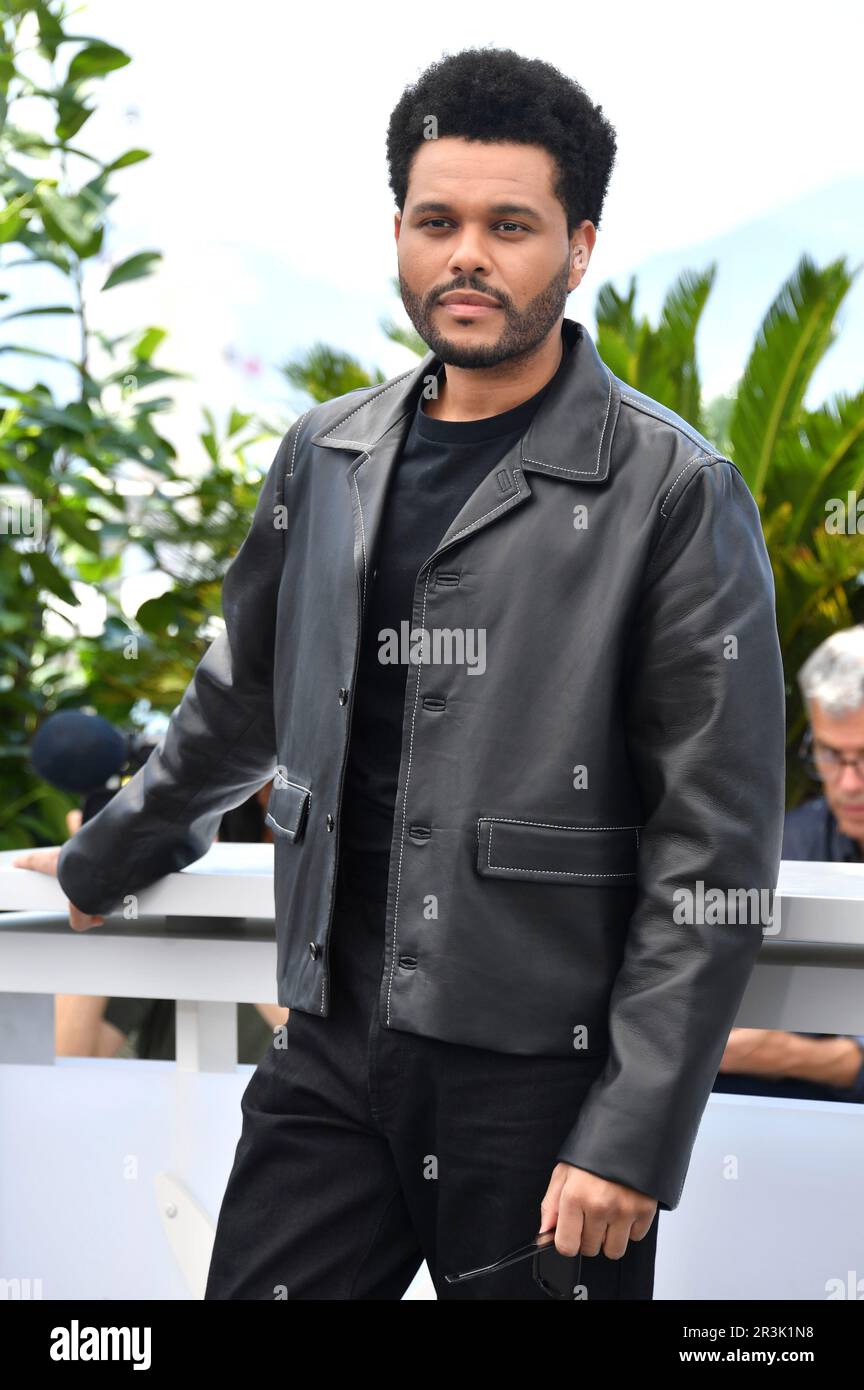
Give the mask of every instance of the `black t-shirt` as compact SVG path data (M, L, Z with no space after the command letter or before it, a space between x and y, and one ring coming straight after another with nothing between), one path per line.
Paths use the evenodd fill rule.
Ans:
M400 634L403 621L411 630L414 593L418 570L436 549L454 517L487 474L525 433L533 416L565 366L569 346L563 337L564 356L557 372L539 392L515 408L481 420L449 421L432 418L422 410L422 396L391 480L370 569L370 586L362 632L341 814L340 858L349 860L355 877L360 874L367 890L385 898L400 763L407 663L380 660L385 630Z

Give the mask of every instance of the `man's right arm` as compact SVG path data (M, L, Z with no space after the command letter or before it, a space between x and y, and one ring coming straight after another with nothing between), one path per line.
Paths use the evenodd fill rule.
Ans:
M285 531L279 520L293 425L281 442L261 489L250 530L226 573L221 593L225 630L212 643L198 665L162 740L143 766L96 816L84 824L62 848L57 867L57 878L68 899L87 914L102 914L118 909L125 897L204 856L217 833L223 812L240 804L273 775L278 757L273 708L274 654L278 589L282 572Z

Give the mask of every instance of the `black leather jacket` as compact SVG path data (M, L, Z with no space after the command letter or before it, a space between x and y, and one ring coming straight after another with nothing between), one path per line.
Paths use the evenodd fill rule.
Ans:
M739 470L682 419L610 373L584 326L563 320L574 347L568 367L521 439L482 481L417 574L412 627L485 631L485 671L447 660L409 665L386 915L386 945L379 1007L382 1026L515 1054L608 1057L557 1157L652 1195L669 1210L678 1204L698 1126L760 944L763 924L683 925L674 916L676 889L774 889L779 865L784 803L784 690L772 577L757 506ZM429 352L412 371L314 407L293 424L276 451L248 534L223 581L224 631L204 655L162 741L140 772L62 850L58 877L67 896L85 912L107 913L127 895L205 854L221 818L278 771L268 810L274 833L279 1003L327 1016L341 788L348 744L361 617L385 492L419 394L441 363Z

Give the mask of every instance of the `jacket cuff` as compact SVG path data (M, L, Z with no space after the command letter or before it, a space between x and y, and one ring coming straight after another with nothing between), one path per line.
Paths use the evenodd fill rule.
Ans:
M69 901L81 911L89 915L105 916L121 910L123 902L123 893L110 884L94 866L92 860L75 844L76 836L74 835L63 845L58 859L56 876L62 890Z
M562 1143L556 1155L557 1159L593 1173L599 1177L631 1187L655 1199L662 1210L673 1210L679 1204L690 1159L690 1150L674 1164L670 1152L660 1153L658 1145L653 1151L646 1137L648 1128L643 1120L617 1112L607 1104L589 1110L586 1101L579 1118Z

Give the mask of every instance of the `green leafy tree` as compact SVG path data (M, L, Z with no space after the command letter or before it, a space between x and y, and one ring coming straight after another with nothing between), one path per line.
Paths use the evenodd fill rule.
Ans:
M313 345L301 355L284 363L280 369L289 385L306 393L313 402L321 403L356 389L383 383L388 377L379 369L367 370L350 354L320 342ZM413 328L406 328L391 318L382 318L379 324L385 337L422 357L429 349ZM392 277L391 284L395 294L399 294L398 277Z
M775 581L778 624L787 688L787 801L794 806L811 786L796 755L807 722L796 675L809 653L834 631L860 622L864 611L861 577L864 566L864 535L858 532L857 506L848 507L849 493L855 500L864 483L864 392L840 393L811 410L803 404L814 373L837 336L836 317L861 267L850 270L842 257L820 269L805 255L767 309L736 390L703 408L697 404L696 328L716 272L713 265L703 275L683 274L670 291L656 329L635 317L633 283L625 300L605 285L598 296L598 349L620 377L689 418L737 464L758 502ZM836 525L841 503L843 528Z
M850 271L842 257L820 270L805 256L768 310L739 385L729 429L732 452L759 501L775 573L778 619L789 686L788 719L790 754L797 748L806 724L806 713L795 676L809 653L832 632L861 621L864 605L860 579L864 568L864 535L858 532L857 506L847 509L848 493L858 496L864 483L864 391L838 393L812 410L803 404L814 371L837 336L836 317L861 267ZM789 792L797 801L806 784L799 765L790 759ZM842 502L847 524L839 531L833 525L836 501Z
M261 478L246 456L253 444L282 432L232 410L224 427L205 411L200 478L177 472L175 449L159 427L174 405L164 386L185 375L157 362L166 331L153 325L110 337L94 326L100 298L153 273L161 258L157 250L142 250L113 266L95 291L84 292L104 258L116 181L150 155L132 147L103 162L82 147L82 132L93 112L99 84L130 61L128 54L96 37L67 31L64 4L1 0L0 25L0 305L0 497L0 848L63 839L70 800L31 774L28 748L42 720L60 708L90 705L115 723L128 722L141 709L169 712L178 701L218 616L221 577L248 526ZM126 551L133 542L164 579L168 591L126 615L119 599ZM15 330L26 320L72 325L73 350L64 354L14 339ZM96 590L108 606L104 630L96 637L81 633L81 599ZM48 303L31 303L34 267L58 286ZM39 110L50 133L36 133L16 119L20 109ZM3 365L18 365L17 382Z

